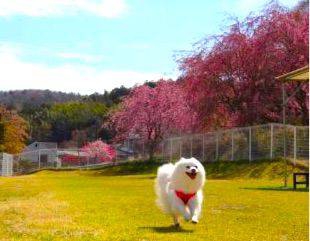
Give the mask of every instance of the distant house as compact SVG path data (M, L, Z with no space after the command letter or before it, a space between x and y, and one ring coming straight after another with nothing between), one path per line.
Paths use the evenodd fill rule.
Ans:
M130 134L128 138L121 144L115 145L114 147L116 150L118 159L131 159L138 158L139 155L144 155L144 144L141 140L138 134Z
M35 142L24 148L24 149L20 155L20 159L22 160L34 162L40 162L41 166L44 166L48 164L57 162L58 158L57 157L57 143L49 142Z
M33 142L33 143L24 148L23 152L34 151L41 149L41 150L46 149L57 149L57 143L53 142Z

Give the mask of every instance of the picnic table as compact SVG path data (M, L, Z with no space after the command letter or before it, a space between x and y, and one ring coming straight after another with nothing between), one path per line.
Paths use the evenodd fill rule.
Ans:
M301 172L297 173L293 173L293 181L294 189L298 188L297 187L297 184L305 184L308 189L309 187L309 173L307 172ZM298 177L304 177L304 180L300 181L298 181Z

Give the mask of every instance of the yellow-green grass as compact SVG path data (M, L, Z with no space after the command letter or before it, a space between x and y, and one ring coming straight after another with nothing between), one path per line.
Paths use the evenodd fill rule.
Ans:
M29 175L8 178L0 177L0 240L142 240L175 240L246 241L254 240L271 241L308 240L308 194L307 190L296 191L278 188L282 185L281 175L283 166L281 162L248 164L244 162L238 164L226 163L212 164L207 166L209 178L204 189L205 199L200 223L196 225L182 221L180 229L171 226L172 222L171 218L161 213L155 205L155 196L153 188L155 172L157 165L151 164L134 164L98 170L78 171L44 171Z

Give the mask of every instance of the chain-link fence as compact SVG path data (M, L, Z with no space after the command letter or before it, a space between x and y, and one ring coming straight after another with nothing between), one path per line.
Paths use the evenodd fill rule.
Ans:
M12 155L5 153L0 153L0 176L12 176L13 174L13 155Z
M212 162L220 160L226 161L245 160L252 161L262 159L272 159L280 157L284 157L292 159L295 164L298 161L309 162L309 126L296 126L277 124L268 124L263 125L231 129L208 133L179 136L166 139L159 145L155 151L155 156L165 162L176 160L182 157L195 157L203 162ZM49 147L45 144L43 149L40 148L32 151L28 149L20 154L14 155L3 153L0 157L0 175L5 176L27 173L37 170L47 168L90 168L107 165L115 165L133 160L145 160L148 158L147 147L140 139L131 139L122 144L115 145L116 155L115 159L109 162L102 162L79 149L59 149L56 144Z
M93 168L98 166L115 165L121 163L139 159L146 159L146 153L144 150L144 143L139 140L131 140L119 145L115 145L116 155L114 159L108 162L103 162L98 158L91 155L78 148L64 149L59 148L55 145L51 145L49 149L45 142L44 145L44 149L42 149L36 145L37 150L32 150L28 147L22 153L14 154L0 153L0 176L9 176L28 173L42 169L51 169L89 168Z
M169 161L175 160L181 157L195 157L204 162L213 162L219 160L229 161L240 160L247 160L252 161L262 159L272 159L280 157L284 157L292 159L296 163L297 160L309 162L309 126L297 126L277 124L270 124L224 130L214 132L199 134L179 136L166 139L163 144L163 156L164 160Z

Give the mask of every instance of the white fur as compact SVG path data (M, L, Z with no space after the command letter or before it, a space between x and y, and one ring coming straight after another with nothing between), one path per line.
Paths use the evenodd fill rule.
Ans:
M155 184L155 188L157 196L157 203L160 208L166 213L172 216L174 220L175 225L179 225L178 217L181 215L188 221L190 220L195 223L197 223L200 215L203 198L202 188L203 188L205 181L205 171L203 166L197 159L193 158L188 159L182 158L174 164L171 163L162 165L158 168L156 181ZM196 195L190 199L186 206L183 202L175 193L176 190L181 190L185 193L196 193ZM196 170L197 174L195 179L191 179L185 172L188 171L192 169L192 168Z

